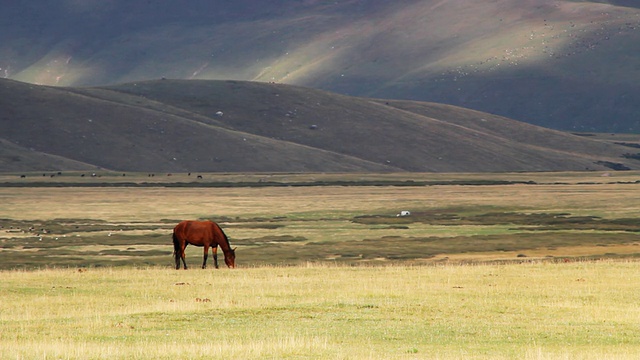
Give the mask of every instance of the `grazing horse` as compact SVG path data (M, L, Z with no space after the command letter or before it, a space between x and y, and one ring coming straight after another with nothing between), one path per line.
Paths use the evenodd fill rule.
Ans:
M209 251L209 247L213 247L214 266L218 269L217 252L218 244L224 253L226 265L230 268L235 268L235 248L231 248L227 237L219 225L211 221L194 221L186 220L181 222L174 228L173 233L174 253L177 271L180 267L180 259L184 265L184 269L188 269L185 260L185 249L188 244L199 246L204 246L204 256L202 268L205 269Z

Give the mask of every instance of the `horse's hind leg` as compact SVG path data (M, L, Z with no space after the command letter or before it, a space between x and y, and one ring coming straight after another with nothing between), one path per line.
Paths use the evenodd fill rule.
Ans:
M204 251L203 260L202 269L206 269L206 264L208 256L209 248L209 246L208 245L204 245Z
M187 266L185 258L185 252L186 244L185 246L181 248L180 257L183 263L185 271L187 268ZM178 269L179 267L179 261L178 259L177 263Z
M185 270L188 268L186 263L184 251L183 251L181 255L181 259L183 263L184 266L183 266ZM179 267L179 261L178 263L178 269Z
M176 246L175 250L175 258L176 270L180 270L180 262L181 260L184 265L184 269L187 269L187 264L186 266L184 247Z

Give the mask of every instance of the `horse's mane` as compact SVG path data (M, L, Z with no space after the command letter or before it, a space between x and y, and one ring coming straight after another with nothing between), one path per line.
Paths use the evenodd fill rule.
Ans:
M223 230L216 222L212 222L220 231L222 234L229 249L231 249L231 246L228 238L226 234Z

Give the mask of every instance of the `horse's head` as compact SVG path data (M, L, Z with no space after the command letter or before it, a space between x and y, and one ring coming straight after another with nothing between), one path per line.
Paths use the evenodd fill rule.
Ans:
M236 248L232 248L234 249L230 249L226 254L225 252L225 258L224 260L226 264L229 268L235 268L235 252Z

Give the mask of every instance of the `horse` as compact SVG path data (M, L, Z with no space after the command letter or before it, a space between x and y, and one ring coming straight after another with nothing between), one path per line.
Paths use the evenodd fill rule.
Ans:
M176 225L173 230L174 255L176 266L176 270L180 270L180 259L184 265L184 269L188 269L185 260L185 249L188 244L196 246L204 246L204 255L202 268L205 269L209 251L209 247L213 247L213 255L215 268L218 269L217 252L217 248L219 245L224 254L226 265L230 268L235 268L235 248L231 248L228 238L219 225L212 221L201 221L185 220Z

